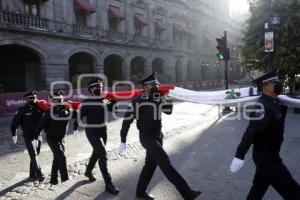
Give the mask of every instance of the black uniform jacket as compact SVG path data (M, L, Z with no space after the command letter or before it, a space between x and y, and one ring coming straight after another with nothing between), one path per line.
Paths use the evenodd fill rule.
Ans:
M31 106L27 104L18 109L16 114L13 119L11 125L11 132L14 137L16 134L16 130L20 124L23 132L23 137L26 139L37 139L37 138L40 133L35 134L35 131L37 127L37 125L40 120L43 113L43 110L39 109L36 105L32 106Z
M124 119L122 124L121 135L121 142L125 143L129 128L131 123L136 119L137 123L137 127L141 134L155 134L159 133L160 134L162 126L161 119L162 112L167 114L171 114L173 110L173 105L171 102L161 101L163 100L158 101L154 101L150 98L143 98L143 94L133 100L125 114Z
M84 100L81 104L81 107L79 112L80 114L80 118L86 117L86 121L87 125L97 126L98 125L104 125L98 128L102 129L106 129L106 123L108 119L108 111L112 112L113 110L114 104L117 102L105 102L103 98L97 98L95 99L88 99ZM97 127L93 127L91 128L87 127L87 129L97 129Z
M47 137L51 137L61 139L59 138L64 138L67 130L67 126L71 115L72 115L72 113L69 108L65 105L55 105L47 111L46 111L41 120L39 123L37 130L36 128L36 133L42 131L44 128L44 130L47 135Z
M240 159L244 159L245 155L249 149L253 143L253 158L256 165L270 163L274 162L281 161L279 154L281 146L283 139L285 118L287 110L287 107L281 106L278 104L277 100L271 97L266 95L262 95L258 101L263 107L263 109L258 110L252 114L253 119L250 122L246 131L243 136L242 140L237 149L236 157Z

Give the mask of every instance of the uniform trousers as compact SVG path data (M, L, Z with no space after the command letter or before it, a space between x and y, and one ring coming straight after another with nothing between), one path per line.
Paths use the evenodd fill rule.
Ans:
M162 146L163 144L162 133L158 134L140 132L140 141L142 145L146 150L145 164L142 169L138 182L137 187L137 194L143 194L145 193L157 166L157 164L163 173L167 178L176 188L184 198L186 194L190 189L190 188L184 179L177 171L172 165L167 154L164 150Z
M98 162L99 167L103 177L105 184L107 185L112 183L112 179L107 167L107 155L105 147L107 139L107 135L106 130L102 129L98 129L92 128L94 129L86 129L86 134L87 138L91 145L93 149L93 151L89 160L86 170L87 173L91 173L97 162Z
M47 136L46 139L49 146L53 154L53 160L51 172L51 180L52 182L56 182L58 177L58 172L60 172L61 181L63 182L68 180L69 179L68 175L66 158L64 152L65 152L64 139L62 138L53 137Z

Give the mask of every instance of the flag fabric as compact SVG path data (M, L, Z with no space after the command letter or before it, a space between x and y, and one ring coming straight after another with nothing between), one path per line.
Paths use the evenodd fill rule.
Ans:
M161 95L165 95L178 100L209 105L217 105L233 107L241 107L246 104L250 102L255 102L258 100L259 96L257 92L257 88L248 87L235 89L215 91L203 92L199 91L195 91L169 85L163 85L159 87L159 91ZM105 99L117 101L127 100L131 100L142 94L143 90L141 89L137 89L135 90L127 91L105 92L101 95ZM279 95L278 98L280 103L287 106L296 108L300 108L300 99L285 95ZM52 104L44 100L39 100L38 105L41 109L46 110L50 108L51 105ZM75 101L69 101L64 103L64 104L68 106L74 110L77 110L81 102Z

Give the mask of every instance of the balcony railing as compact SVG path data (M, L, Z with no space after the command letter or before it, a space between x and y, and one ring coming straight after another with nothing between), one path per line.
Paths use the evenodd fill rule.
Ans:
M107 31L107 39L117 41L125 41L126 39L126 34L114 31Z
M139 35L134 35L133 37L133 41L136 42L148 43L150 41L148 37L146 37Z
M35 16L24 15L24 14L19 13L1 12L0 13L0 17L1 23L15 25L23 26L27 27L31 27L43 29L47 29L48 27L48 20L46 19Z
M87 37L91 37L92 39L110 41L122 42L122 43L126 42L131 44L142 45L150 45L159 48L172 48L170 42L166 40L163 40L147 37L137 34L132 35L127 33L121 33L119 32L106 30L102 27L99 28L74 24L67 24L63 22L42 18L35 16L31 16L19 13L4 12L0 12L0 27L4 28L31 31L27 28L33 29L35 31L47 31L48 34L53 34L57 35L61 34L65 36Z
M164 39L155 38L153 41L153 45L160 47L160 46L165 47L167 47L169 45L168 41L167 41Z
M75 25L74 23L73 28L73 33L74 35L78 35L91 36L96 35L96 31L95 27L91 27L79 25Z

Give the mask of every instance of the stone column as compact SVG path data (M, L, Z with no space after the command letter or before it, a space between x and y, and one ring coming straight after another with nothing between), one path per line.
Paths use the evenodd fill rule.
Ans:
M64 63L45 63L42 67L41 71L42 77L41 77L44 82L44 86L47 88L45 89L50 89L51 83L53 83L55 81L69 81L69 68L68 64ZM67 86L62 84L60 88L67 88Z
M96 64L94 70L94 72L100 74L104 74L104 65L102 64Z
M127 62L122 68L122 79L126 81L130 81L131 71L131 67Z
M145 63L144 70L144 76L147 76L151 74L152 72L152 68L151 63Z

